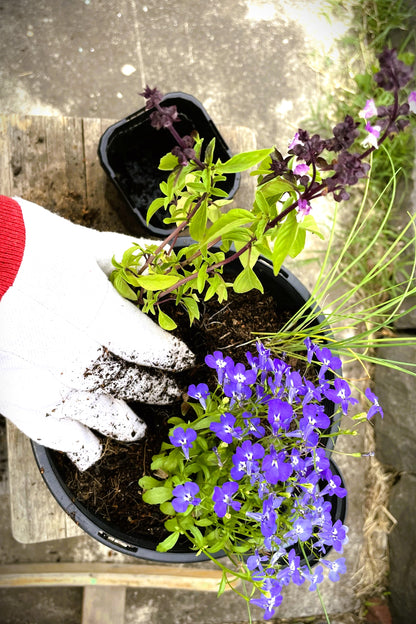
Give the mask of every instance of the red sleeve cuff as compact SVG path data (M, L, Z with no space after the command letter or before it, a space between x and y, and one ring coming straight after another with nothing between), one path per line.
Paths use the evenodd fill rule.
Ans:
M0 300L14 282L22 261L25 245L25 227L21 209L18 203L14 200L8 197L0 195Z

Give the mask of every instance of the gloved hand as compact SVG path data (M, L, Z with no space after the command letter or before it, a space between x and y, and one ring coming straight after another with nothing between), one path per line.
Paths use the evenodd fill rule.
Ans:
M23 259L15 280L0 302L0 412L32 439L48 447L66 452L80 470L85 470L101 457L101 444L90 428L123 441L135 441L144 435L145 425L126 404L125 399L156 404L168 403L180 394L170 372L183 369L193 364L193 354L184 344L160 327L117 293L108 279L113 254L119 259L132 242L132 238L121 234L100 232L74 224L26 200L16 199L22 210L26 236ZM155 375L146 369L151 366L158 369Z

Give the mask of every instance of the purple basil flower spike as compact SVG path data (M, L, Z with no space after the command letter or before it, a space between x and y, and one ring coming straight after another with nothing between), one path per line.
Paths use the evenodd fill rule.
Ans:
M188 391L189 396L198 400L204 409L206 409L206 400L209 395L209 390L207 384L201 383L196 386L193 384L189 386Z
M237 483L233 482L225 482L222 487L215 486L213 496L212 494L212 499L215 503L214 507L214 511L220 519L225 516L227 512L228 506L233 507L231 508L238 512L241 507L241 503L233 500L233 496L237 493L239 487Z
M183 513L188 509L189 504L196 506L201 502L201 498L196 498L196 495L199 491L199 486L192 482L188 482L184 484L176 486L173 490L172 493L174 497L172 501L172 504L176 512Z
M172 435L169 435L169 438L172 444L177 447L181 447L187 460L189 457L189 450L192 446L193 441L195 440L197 436L196 431L190 428L186 429L186 431L181 427L176 427Z

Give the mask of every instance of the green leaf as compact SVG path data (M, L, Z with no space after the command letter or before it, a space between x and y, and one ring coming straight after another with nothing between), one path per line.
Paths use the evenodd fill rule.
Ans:
M178 326L177 325L173 319L165 313L159 308L158 318L158 322L161 328L166 329L164 330L170 331L176 328Z
M203 264L200 268L198 272L197 283L197 289L199 293L203 293L202 292L205 286L205 283L207 279L207 265Z
M159 552L166 552L173 548L178 540L180 534L179 532L175 532L168 536L167 538L157 545L157 549L155 549Z
M264 291L263 287L259 279L256 275L251 267L247 266L237 277L234 282L233 287L234 291L238 293L242 293L247 292L253 289L257 289L263 293Z
M147 290L163 290L175 285L180 279L180 277L175 275L153 274L147 275L142 275L138 277L138 281L139 285Z
M286 180L280 178L276 178L268 182L267 182L260 187L262 192L266 198L276 195L281 195L286 192L291 192L294 190L294 186Z
M249 223L253 221L253 214L245 209L233 208L226 213L220 216L220 218L207 230L203 239L201 242L205 244L217 238L221 237L229 232Z
M324 235L321 233L315 220L313 216L311 215L306 215L303 220L299 223L299 227L302 229L309 231L317 235L323 240L325 239Z
M213 524L211 520L207 518L201 518L195 522L195 525L203 527L211 526Z
M161 504L160 505L160 509L162 513L168 516L174 515L176 513L171 502L169 501L168 501Z
M151 504L158 504L163 503L168 500L172 498L172 491L170 488L162 487L156 487L144 492L142 497L144 502Z
M288 216L285 222L279 226L273 249L273 266L274 274L277 275L283 263L289 252L296 237L298 229L298 224L296 220L296 215L294 210Z
M171 153L168 153L162 157L160 161L159 168L161 170L172 170L176 167L178 166L178 158Z
M199 241L203 236L206 228L207 220L207 202L208 201L204 200L194 216L192 218L190 222L189 229L190 237L197 241Z
M202 548L206 545L205 544L202 533L201 532L195 525L189 527L189 530L192 534L195 540L195 542L198 548Z
M241 153L234 156L224 163L217 163L216 169L221 173L235 173L247 170L263 160L266 156L272 152L273 148L265 149Z
M290 257L294 258L304 249L306 240L306 231L298 227L296 236L290 248L289 253Z
M137 301L138 297L134 290L130 288L130 287L123 278L120 272L113 273L114 277L112 277L112 282L117 291L125 298L132 301Z
M164 206L164 202L165 202L164 198L159 198L159 197L152 201L147 211L146 218L147 225L149 223L151 218L160 208Z
M222 577L219 586L217 597L220 597L224 592L226 588L227 584L227 574L226 570L223 570L222 575Z
M146 490L147 490L154 487L159 487L161 483L161 481L149 476L143 476L143 477L139 479L139 483L140 487Z
M190 320L190 325L192 325L194 318L199 319L200 317L200 312L198 304L196 300L192 297L185 297L181 300L186 307L187 308Z

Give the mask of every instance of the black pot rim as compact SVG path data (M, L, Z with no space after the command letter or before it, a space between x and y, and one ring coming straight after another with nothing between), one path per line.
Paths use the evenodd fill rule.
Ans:
M109 157L109 151L114 140L122 134L139 127L144 123L149 124L148 118L151 112L144 107L134 112L113 124L105 130L99 141L98 152L100 163L105 172L124 200L126 206L122 212L130 211L129 223L133 219L137 221L141 228L150 234L156 236L167 236L172 229L168 226L164 228L146 222L146 214L135 206L133 200L124 187L119 181L117 173L111 163ZM200 101L192 95L179 91L166 93L161 102L165 104L175 104L180 111L181 104L187 106L191 105L197 111L207 128L208 136L202 137L208 140L215 136L217 149L221 154L227 155L229 159L233 155L217 127ZM229 175L229 180L234 180L228 193L228 198L232 198L238 190L241 177L240 173Z

